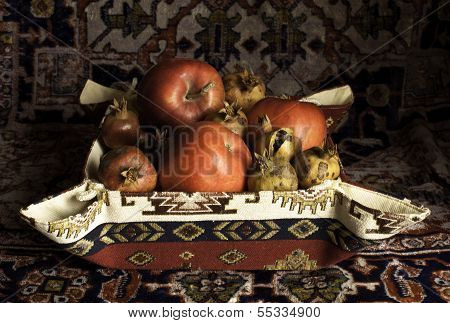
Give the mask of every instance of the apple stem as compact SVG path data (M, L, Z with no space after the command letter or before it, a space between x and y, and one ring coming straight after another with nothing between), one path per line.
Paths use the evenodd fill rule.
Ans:
M202 96L215 86L215 82L211 81L208 83L203 87L202 87L200 91L196 93L189 93L186 95L186 99L188 100L192 100Z

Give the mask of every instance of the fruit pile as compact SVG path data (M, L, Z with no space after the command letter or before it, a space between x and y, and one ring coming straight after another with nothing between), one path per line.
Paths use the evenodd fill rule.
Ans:
M336 148L326 145L327 131L325 116L317 105L286 97L266 97L264 81L247 68L237 67L236 71L221 78L218 72L206 62L189 59L169 59L158 64L149 70L138 85L136 95L112 101L103 123L100 137L104 146L110 149L101 159L98 171L99 180L109 189L127 192L148 192L153 190L195 192L232 192L269 190L274 191L287 191L307 188L321 183L327 179L337 179L340 174L340 164Z

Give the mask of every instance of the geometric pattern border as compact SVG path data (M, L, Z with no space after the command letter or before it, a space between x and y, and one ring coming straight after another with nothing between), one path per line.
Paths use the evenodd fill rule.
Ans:
M79 255L88 256L96 253L108 245L124 243L181 242L194 242L215 241L222 242L286 240L325 240L342 247L344 244L347 251L357 250L368 245L377 243L376 241L361 239L350 233L339 221L332 219L276 219L255 221L248 220L242 221L209 221L187 222L152 222L110 223L99 226L81 240L74 243L63 245L64 249Z

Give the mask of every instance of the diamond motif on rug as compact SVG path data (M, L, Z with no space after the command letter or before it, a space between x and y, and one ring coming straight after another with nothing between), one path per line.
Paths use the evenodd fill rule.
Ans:
M226 252L219 256L219 259L223 262L228 265L233 265L240 262L246 258L248 257L242 252L236 249L233 249Z
M65 281L62 279L49 279L46 283L44 287L44 291L47 292L60 292L63 290Z
M295 224L290 227L289 227L288 231L290 232L299 239L304 239L311 235L318 230L318 227L310 221L308 220L301 220Z
M197 238L202 234L204 233L204 229L198 226L193 223L185 223L179 227L174 230L173 233L180 238L185 241L192 241Z
M17 294L17 301L22 302L40 303L47 302L65 302L76 303L83 299L87 291L93 289L89 282L90 280L89 271L71 267L66 267L62 265L55 268L46 268L34 269L28 272L18 284L19 290ZM1 270L0 277L1 279Z
M91 250L94 245L94 242L86 239L81 239L72 246L69 248L67 250L72 253L79 256L83 256L87 254Z
M139 266L143 266L152 262L156 258L147 252L143 251L139 251L135 253L127 258L128 261L133 264Z
M193 256L194 258L194 254L188 251L185 251L183 252L178 256L184 260L188 260L192 258Z

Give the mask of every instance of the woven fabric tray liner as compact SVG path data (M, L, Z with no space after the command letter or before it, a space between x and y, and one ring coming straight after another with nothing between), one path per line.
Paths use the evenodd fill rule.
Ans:
M224 269L312 269L334 263L349 256L355 251L377 240L388 238L409 226L423 220L430 214L429 210L406 199L402 200L345 182L340 179L325 182L308 190L281 192L201 193L169 192L127 193L107 190L97 181L97 171L101 156L105 151L99 141L95 140L88 156L85 168L85 180L80 184L60 194L22 209L23 219L43 234L70 252L103 266L118 268L170 269L181 268ZM318 93L303 99L321 105L326 113L340 107L347 109L353 101L353 94L347 86ZM82 101L89 101L89 96L110 100L111 96L97 93L102 86L87 84L89 95L82 94ZM111 91L111 95L118 96L117 92Z

